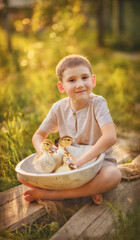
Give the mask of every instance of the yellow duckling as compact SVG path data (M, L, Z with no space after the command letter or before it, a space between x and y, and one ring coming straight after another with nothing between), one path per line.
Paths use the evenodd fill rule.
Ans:
M56 164L53 158L53 156L55 149L53 146L53 144L51 140L47 139L45 139L42 144L42 153L36 155L33 161L33 163L35 170L36 170L41 173L50 173L56 168Z
M71 154L67 151L66 150L64 154L63 155L63 159L62 157L63 163L63 165L56 169L55 172L55 173L64 172L70 171L78 168L77 167L77 166L71 163Z
M66 147L71 145L74 146L78 146L79 148L79 145L75 143L72 137L68 136L64 136L60 138L58 142L58 148L57 152L53 154L53 158L54 158L56 164L56 168L57 168L63 164L63 156L66 150Z

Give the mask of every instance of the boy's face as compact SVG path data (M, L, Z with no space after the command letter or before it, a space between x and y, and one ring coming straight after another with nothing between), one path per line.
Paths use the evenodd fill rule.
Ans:
M60 92L62 93L66 93L70 98L74 100L87 99L92 91L92 90L95 85L95 75L92 76L89 70L86 66L81 65L70 68L68 68L64 71L63 76L63 82L58 82L58 87Z

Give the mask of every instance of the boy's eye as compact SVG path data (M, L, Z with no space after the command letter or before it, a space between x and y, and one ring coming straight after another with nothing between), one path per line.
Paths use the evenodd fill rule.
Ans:
M70 79L69 82L74 82L75 80L74 79Z
M88 76L83 76L82 79L84 80L88 78Z

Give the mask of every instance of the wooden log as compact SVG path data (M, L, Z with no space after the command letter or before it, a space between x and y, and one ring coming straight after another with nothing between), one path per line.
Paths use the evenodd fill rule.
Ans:
M87 240L94 239L101 239L106 235L111 232L114 228L114 220L118 216L116 216L114 211L113 210L113 205L116 209L121 209L123 214L124 214L130 209L134 206L137 200L140 201L140 190L139 188L140 180L136 180L138 181L128 182L122 182L116 189L112 190L105 194L104 195L104 199L106 200L99 206L96 206L91 202L87 204L83 207L68 220L63 226L51 239L52 240L59 240L59 239L63 240L67 239L68 240L74 240L79 239L77 240L89 239ZM105 202L106 201L110 203L112 207L111 207Z
M28 203L28 202L24 200L24 196L22 195L19 196L11 201L0 207L0 229L6 229L10 228L10 230L14 230L20 227L24 224L31 223L40 217L46 214L46 212L45 208L41 205L35 202L33 203Z
M0 192L0 206L2 206L7 203L13 200L22 195L23 195L24 192L30 188L22 184L19 184L21 185L15 187L3 192Z
M26 224L31 223L45 215L46 215L46 220L49 224L50 221L58 221L60 226L64 224L66 219L68 219L78 210L89 201L89 198L84 198L70 199L59 201L47 201L46 200L44 204L39 204L38 202L28 203L28 202L24 200L24 196L23 195L25 190L30 189L22 184L18 186L2 193L0 193L0 229L9 229L12 231L19 228L24 224ZM65 214L65 219L62 218L62 213Z

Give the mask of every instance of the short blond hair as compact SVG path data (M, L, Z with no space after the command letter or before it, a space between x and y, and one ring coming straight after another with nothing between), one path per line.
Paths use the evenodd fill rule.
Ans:
M62 83L63 77L63 72L68 68L77 66L82 65L86 66L89 70L92 75L92 71L90 63L87 58L80 55L69 55L67 56L60 60L60 61L56 67L56 73L58 77L59 81L61 81Z

